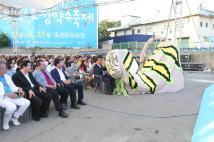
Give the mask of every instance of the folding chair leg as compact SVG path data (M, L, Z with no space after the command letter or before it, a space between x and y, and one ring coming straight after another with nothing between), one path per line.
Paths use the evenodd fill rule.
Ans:
M97 90L101 91L102 86L101 86L97 84L95 84L95 90L94 91L96 94Z
M4 108L0 107L0 130L3 130L3 118L5 110Z
M23 115L24 115L24 121L25 123L31 120L32 119L31 110L31 106L29 106Z
M25 123L31 120L32 118L31 110L31 106L30 105L24 113L22 117L21 115L21 118L20 118L23 123Z

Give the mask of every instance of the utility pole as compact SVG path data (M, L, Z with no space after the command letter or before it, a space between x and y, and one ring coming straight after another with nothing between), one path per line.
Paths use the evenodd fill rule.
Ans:
M18 22L19 14L19 9L10 8L10 14L9 15L12 19L11 18L12 22L12 26L13 40L13 54L18 54L17 37L18 32L17 29L18 29L17 26L19 24L16 24L20 22Z
M174 31L173 42L175 46L176 44L176 32L177 18L177 4L176 6L177 0L175 0L173 4L174 6Z
M17 40L17 17L12 17L12 31L13 41L12 39L13 43L13 53L14 55L18 54Z
M0 15L3 16L10 18L11 18L12 26L12 30L13 36L12 34L13 48L13 54L17 54L18 50L16 49L18 48L17 45L17 26L18 18L20 15L19 16L20 9L12 7L9 7L9 6L2 3L0 3Z
M183 4L183 0L178 0L174 1L174 13L175 19L174 24L175 22L174 31L174 41L173 41L176 46L177 44L177 47L180 47L181 43L182 29L182 18ZM179 33L179 41L177 40L178 38L178 34L176 33Z
M183 0L179 0L178 2L177 0L177 13L179 16L179 23L178 21L179 25L179 30L178 28L179 35L179 40L178 44L180 44L177 46L181 48L181 43L182 37L181 39L182 34L183 20L182 22L183 10Z

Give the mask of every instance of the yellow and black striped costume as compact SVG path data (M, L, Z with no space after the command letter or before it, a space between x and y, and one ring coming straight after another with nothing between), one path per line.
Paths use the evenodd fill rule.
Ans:
M133 57L130 51L124 49L122 50L113 50L108 53L106 57L106 64L108 71L113 77L117 79L121 79L133 89L142 92L148 92L152 94L157 93L170 92L174 92L180 90L184 87L183 74L179 59L179 53L175 46L170 45L168 46L160 46L156 48L152 54L144 64L142 68L139 67L136 61Z

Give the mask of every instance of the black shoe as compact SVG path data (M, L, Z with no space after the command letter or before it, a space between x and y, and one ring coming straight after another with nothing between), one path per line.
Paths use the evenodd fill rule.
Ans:
M69 115L65 112L64 111L60 111L59 114L60 117L64 118L68 118Z
M48 114L47 113L45 114L40 114L40 117L43 118L48 118Z
M32 116L32 119L36 121L40 121L41 120L40 117L36 116Z
M63 110L67 110L67 104L62 103L62 108Z
M106 95L113 95L113 93L111 92L106 92Z
M87 105L87 103L86 103L81 100L82 101L78 101L78 104L81 105Z
M72 106L71 104L71 108L76 109L80 109L80 108L77 104L73 104Z

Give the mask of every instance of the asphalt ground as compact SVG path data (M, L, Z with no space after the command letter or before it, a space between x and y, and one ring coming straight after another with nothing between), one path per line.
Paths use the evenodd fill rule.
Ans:
M39 122L32 121L25 123L18 127L12 126L9 131L0 131L0 142L191 142L192 135L201 101L201 97L205 88L209 85L214 82L214 74L206 73L185 73L185 87L182 91L174 93L169 93L154 95L133 94L128 97L120 96L113 96L96 93L92 90L85 90L85 101L89 104L86 106L82 106L80 110L68 109L67 111L70 116L66 119L60 118L54 108L52 102L49 118L43 119Z

